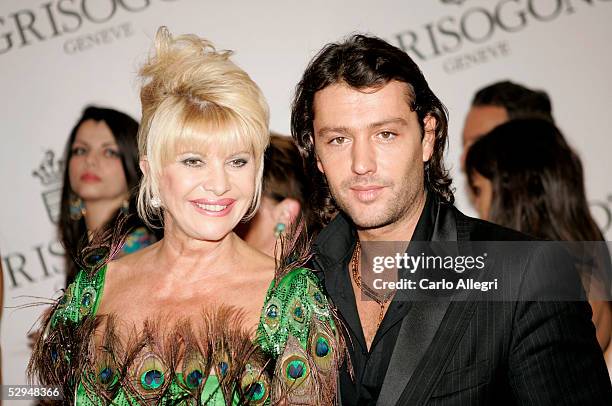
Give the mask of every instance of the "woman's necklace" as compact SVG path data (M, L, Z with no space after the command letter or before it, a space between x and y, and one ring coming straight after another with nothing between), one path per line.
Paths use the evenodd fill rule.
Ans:
M352 276L355 283L362 293L374 300L380 307L380 311L377 326L377 330L381 323L384 317L384 311L386 306L393 296L394 291L389 292L382 296L377 292L376 292L366 284L362 284L361 276L359 271L361 248L360 242L358 239L350 263Z

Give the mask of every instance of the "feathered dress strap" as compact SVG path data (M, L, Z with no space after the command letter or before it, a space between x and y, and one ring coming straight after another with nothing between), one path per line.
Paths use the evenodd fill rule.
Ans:
M304 221L298 220L285 235L281 236L279 247L280 253L274 277L267 294L258 328L258 342L263 352L275 360L272 388L272 404L281 403L307 405L334 405L338 403L338 371L345 361L347 369L352 370L343 333L344 327L332 303L330 303L319 279L306 265L312 256L311 243Z
M338 377L338 370L345 358L346 348L343 336L339 331L340 323L320 284L319 279L308 268L296 268L283 276L280 280L272 282L265 301L258 329L258 341L263 351L276 360L272 383L273 404L285 400L290 404L317 405L332 405L337 403Z
M105 264L102 268L92 273L85 270L81 270L58 301L51 316L50 327L55 328L58 322L68 323L66 322L79 323L87 316L94 316L97 312L103 291L107 266Z
M38 383L59 387L65 402L70 403L74 398L75 389L80 377L80 357L98 323L93 316L96 314L102 294L106 270L106 265L88 270L81 270L70 285L66 289L63 294L45 314L41 322L40 335L34 346L31 358L28 367L28 375L31 380L36 379Z

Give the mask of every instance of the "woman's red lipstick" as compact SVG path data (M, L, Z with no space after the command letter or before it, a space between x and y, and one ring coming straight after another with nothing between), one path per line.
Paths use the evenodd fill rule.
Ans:
M101 180L101 178L93 173L87 172L83 174L82 174L80 178L81 181L88 182L100 182Z

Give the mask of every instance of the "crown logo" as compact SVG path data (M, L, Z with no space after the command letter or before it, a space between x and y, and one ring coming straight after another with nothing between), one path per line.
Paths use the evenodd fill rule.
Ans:
M32 176L39 179L44 188L41 194L47 213L51 222L57 224L60 216L61 204L61 197L63 177L62 175L63 160L55 160L55 153L51 150L47 150L38 168L32 171Z
M39 167L32 172L32 176L37 177L40 181L43 186L47 186L55 184L61 184L62 180L62 172L63 160L55 160L55 153L51 150L47 150L43 158Z

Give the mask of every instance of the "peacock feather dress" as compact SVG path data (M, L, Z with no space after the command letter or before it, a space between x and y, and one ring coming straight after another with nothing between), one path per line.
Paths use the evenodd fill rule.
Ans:
M122 340L117 338L117 315L98 315L97 311L104 288L106 269L105 265L96 269L82 270L49 312L42 324L42 334L35 347L29 367L30 375L40 383L60 387L64 403L82 406L115 405L120 406L145 405L264 405L283 404L328 405L336 403L337 385L337 371L345 352L337 318L321 287L319 280L308 268L300 267L278 273L269 287L255 338L242 328L241 312L229 307L204 310L200 318L162 323L158 320L147 320L141 330Z

